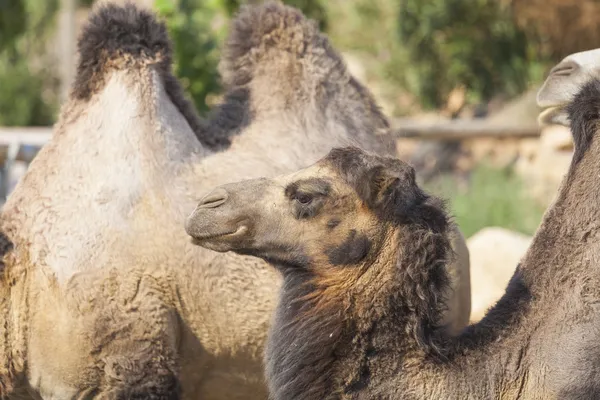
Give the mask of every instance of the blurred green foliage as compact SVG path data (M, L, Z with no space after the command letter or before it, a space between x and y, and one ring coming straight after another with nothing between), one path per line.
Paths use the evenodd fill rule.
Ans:
M43 75L39 73L32 73L27 64L27 59L19 57L9 60L3 53L0 57L0 86L1 90L0 101L0 126L45 126L53 123L56 109L53 102L48 102L44 100L42 92L45 84Z
M22 1L8 0L0 0L0 51L13 44L14 40L26 29L26 15L25 6Z
M472 172L468 185L461 185L453 175L441 175L425 185L426 189L439 196L448 199L450 212L454 216L464 235L468 238L484 227L497 226L531 235L535 232L543 216L544 207L528 195L527 189L522 180L510 167L500 168L487 165L479 165Z
M543 44L535 36L525 34L515 21L514 9L508 6L509 2L498 0L331 0L327 4L327 10L331 20L344 22L331 24L329 33L338 48L350 50L363 58L369 78L376 82L381 82L387 102L400 103L401 95L409 99L423 108L436 108L444 106L453 88L466 87L467 103L474 104L486 101L499 94L506 98L520 94L530 85L543 79L547 67L556 60L541 59L539 49ZM398 104L392 104L398 113L404 111L397 109Z
M443 107L453 89L465 86L468 104L484 102L499 94L508 97L518 95L531 84L541 80L549 65L559 60L541 59L546 54L555 54L547 49L551 44L534 35L525 35L523 24L518 24L513 2L502 0L283 0L288 4L299 8L311 18L317 20L322 30L327 32L340 50L354 52L362 63L371 87L379 86L378 96L397 113L417 111L421 108ZM54 26L60 0L0 0L0 105L0 124L36 124L49 123L56 107L57 92L54 96L50 89L55 81L56 63L50 64L52 68L45 68L48 39ZM224 41L231 18L243 3L259 3L261 0L154 0L155 8L166 21L174 46L174 71L200 112L205 112L212 98L219 95L221 90L217 69L220 48ZM90 6L95 0L77 0L80 6Z
M502 6L498 0L401 0L398 15L398 29L400 41L407 51L404 69L406 89L420 98L424 106L438 107L444 104L451 89L463 84L474 101L488 100L495 94L505 94L513 96L522 92L530 81L530 63L535 62L530 56L530 45L524 32L516 26L510 8Z
M52 73L44 68L45 57L44 40L40 39L46 37L53 27L54 17L58 8L58 0L0 0L0 126L29 125L47 125L53 122L56 107L55 96L44 96L44 88L53 80ZM38 68L32 68L34 64L38 64Z
M225 5L226 1L210 0L156 0L155 5L158 11L165 19L173 45L174 67L175 74L179 79L184 89L193 100L198 110L202 112L207 110L206 97L210 94L218 92L219 86L217 68L219 55L218 48L225 34L224 23L228 15Z

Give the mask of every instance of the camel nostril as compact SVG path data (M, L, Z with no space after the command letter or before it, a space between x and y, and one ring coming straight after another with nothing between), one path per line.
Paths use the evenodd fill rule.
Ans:
M579 65L575 62L570 60L568 61L562 62L557 65L550 71L550 75L557 76L569 76L579 68Z
M221 188L218 188L211 192L202 199L198 205L198 208L215 208L221 205L227 201L228 195L227 191Z

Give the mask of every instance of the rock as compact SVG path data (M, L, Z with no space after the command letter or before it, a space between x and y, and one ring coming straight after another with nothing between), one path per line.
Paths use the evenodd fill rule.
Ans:
M467 240L467 246L470 254L471 276L471 292L472 296L471 321L476 322L484 316L487 310L497 302L504 293L507 285L514 272L517 265L531 243L532 238L523 234L498 227L489 227L481 230Z

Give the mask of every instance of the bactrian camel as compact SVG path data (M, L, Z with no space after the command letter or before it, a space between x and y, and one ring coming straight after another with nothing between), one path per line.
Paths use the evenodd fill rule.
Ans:
M449 234L452 226L441 202L416 186L414 170L400 160L368 154L356 148L338 148L311 167L278 178L250 180L221 186L205 197L187 221L186 229L197 244L216 251L254 255L272 263L285 277L276 314L268 338L266 356L267 378L272 399L461 399L600 399L600 178L600 131L600 79L586 83L565 109L572 126L575 149L573 160L554 203L547 211L531 245L508 284L505 294L480 322L465 329L458 337L449 336L439 324L448 277L445 266L451 258Z
M0 397L21 395L49 399L84 398L95 395L101 398L153 398L244 399L266 399L262 357L267 333L282 278L262 260L230 254L221 254L193 246L183 228L186 217L210 188L226 182L290 172L318 160L333 147L352 143L381 154L389 151L388 123L365 88L352 78L325 37L296 10L274 4L245 8L235 20L223 53L221 71L227 92L224 101L206 121L199 119L171 72L171 49L165 28L152 14L130 6L103 5L95 9L79 41L80 60L71 96L63 106L51 142L42 149L2 209L0 223L3 255L2 314L0 357ZM469 304L459 302L470 289L460 285L450 303L449 321L460 327L468 320ZM468 279L468 261L450 268Z

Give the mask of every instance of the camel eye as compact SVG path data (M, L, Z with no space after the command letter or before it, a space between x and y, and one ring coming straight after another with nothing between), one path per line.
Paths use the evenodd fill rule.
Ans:
M295 198L300 204L307 205L311 203L313 199L313 198L311 195L303 193L298 193Z

